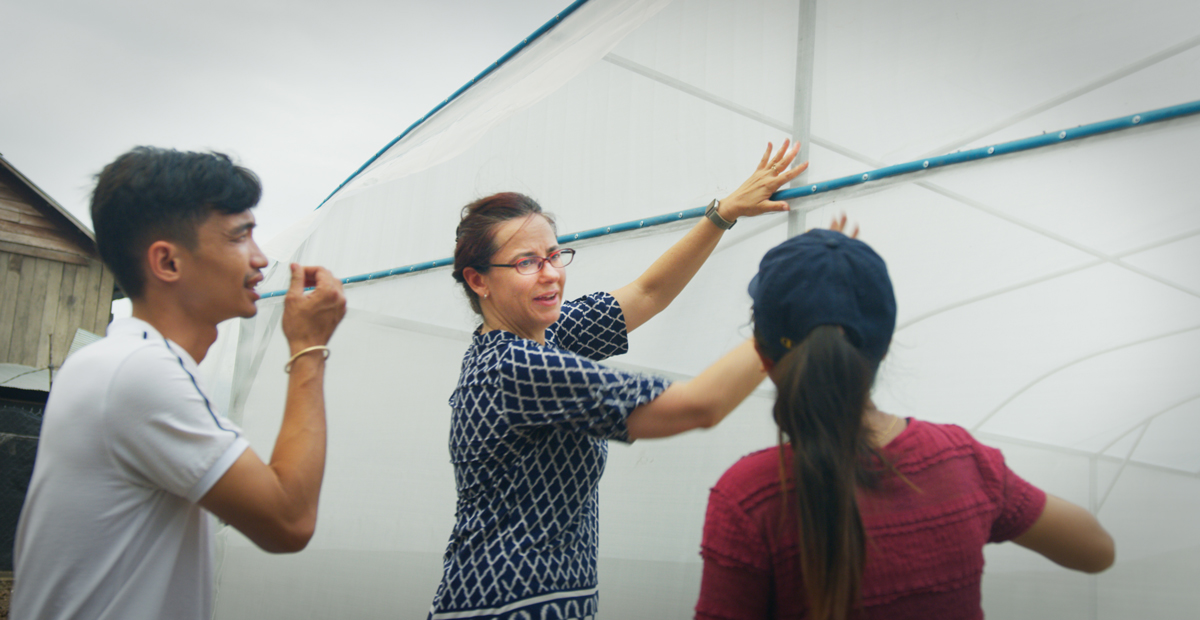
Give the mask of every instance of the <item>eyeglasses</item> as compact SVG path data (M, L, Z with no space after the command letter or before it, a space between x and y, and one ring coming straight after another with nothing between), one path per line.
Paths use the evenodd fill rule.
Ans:
M571 263L575 254L575 250L571 249L561 249L546 257L528 257L511 264L488 264L493 267L506 267L515 269L518 274L527 275L538 273L543 269L545 263L549 262L555 268L563 268Z

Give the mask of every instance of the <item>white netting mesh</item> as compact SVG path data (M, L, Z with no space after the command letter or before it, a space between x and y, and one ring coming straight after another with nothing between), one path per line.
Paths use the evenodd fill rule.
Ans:
M1012 545L989 548L984 601L988 618L1179 618L1200 605L1200 595L1186 577L1200 573L1200 536L1190 522L1200 504L1200 453L1192 447L1200 422L1200 207L1192 172L1200 121L1186 119L794 202L811 227L847 211L889 265L899 300L899 328L875 395L884 410L964 426L1004 450L1013 469L1048 491L1095 510L1117 540L1119 562L1099 578L1070 573ZM642 4L593 0L506 72L503 67L413 140L400 142L363 181L336 195L280 251L350 276L449 256L460 206L496 190L527 192L556 214L563 234L698 206L734 188L751 169L767 139L778 142L792 125L799 13L794 2L716 0ZM1200 4L1173 1L1089 4L1027 0L1002 4L826 2L817 6L810 183L949 150L983 145L1200 99ZM454 487L447 451L450 394L474 319L446 268L348 287L351 312L335 337L327 382L330 448L318 530L308 550L294 557L270 558L230 531L220 547L219 618L423 617L440 576L441 555L453 521ZM601 606L603 618L688 618L699 586L698 540L709 486L737 457L774 442L770 388L764 388L713 431L613 448L601 492ZM748 334L746 285L764 251L786 237L785 215L740 222L677 302L631 337L631 352L614 363L673 376L694 375ZM285 352L275 300L264 301L256 319L229 325L205 367L260 452L273 444L282 409ZM685 231L685 224L587 242L570 268L568 297L625 285ZM553 58L553 77L530 79ZM267 289L283 288L285 272L270 276Z

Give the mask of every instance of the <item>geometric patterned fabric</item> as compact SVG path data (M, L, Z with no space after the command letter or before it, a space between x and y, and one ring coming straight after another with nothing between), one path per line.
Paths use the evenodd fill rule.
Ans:
M560 317L546 332L546 345L500 330L476 334L463 359L461 377L449 401L452 409L450 448L457 489L456 521L444 558L444 572L429 618L477 618L566 620L597 614L598 484L606 463L608 438L629 442L626 418L637 407L654 399L670 385L666 380L608 368L595 362L628 351L628 339L623 314L616 300L608 293L596 293L563 304Z

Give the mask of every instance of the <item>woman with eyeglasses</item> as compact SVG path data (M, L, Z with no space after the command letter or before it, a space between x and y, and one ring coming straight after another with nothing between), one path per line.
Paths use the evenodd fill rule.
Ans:
M773 414L779 428L779 445L744 457L730 468L711 490L702 543L703 577L695 617L700 620L982 619L981 596L984 544L1010 540L1070 569L1101 572L1114 562L1113 539L1087 510L1041 491L1008 468L1000 451L979 443L963 428L898 416L878 410L869 395L878 367L888 350L895 325L896 303L885 263L867 244L831 230L813 230L788 240L766 253L750 286L756 348L778 392Z
M444 572L429 618L551 618L564 620L590 618L597 614L597 488L607 455L607 440L664 437L719 423L765 378L748 341L691 381L676 383L602 366L599 361L627 351L628 334L669 305L708 258L723 233L736 219L786 209L788 205L768 198L807 167L807 163L788 169L799 148L785 143L777 153L768 146L754 173L732 195L711 204L707 215L632 283L609 293L597 292L564 303L566 272L575 250L558 246L554 220L529 197L513 193L494 194L465 206L457 233L453 273L482 322L465 354L459 381L451 397L452 417L450 448L458 495L456 521L444 558Z

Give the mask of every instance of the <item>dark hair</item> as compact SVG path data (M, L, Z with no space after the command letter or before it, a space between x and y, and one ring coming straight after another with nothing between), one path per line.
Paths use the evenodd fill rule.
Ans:
M261 185L257 176L248 169L234 164L228 156L220 153L198 153L139 146L110 163L96 176L97 184L92 195L91 211L98 249L102 259L113 272L118 283L129 297L136 298L143 294L145 282L142 262L147 248L156 240L169 240L195 250L198 227L215 211L225 214L240 213L255 206L261 197Z
M773 414L779 429L781 474L784 470L785 441L792 445L791 469L799 533L800 562L809 608L808 617L817 620L843 619L859 604L863 569L866 557L866 535L857 502L856 490L859 486L872 487L877 482L882 466L891 467L871 444L871 430L864 425L864 415L879 360L870 360L853 346L838 326L822 325L812 330L805 339L777 359L777 398ZM782 481L786 506L787 480Z
M491 256L498 250L495 246L495 232L498 227L508 221L527 217L534 214L541 215L554 229L555 221L552 215L543 211L539 204L528 196L513 192L504 192L482 198L463 207L460 222L456 230L453 278L461 284L473 310L478 314L483 315L478 296L467 283L463 274L465 268L470 267L481 273L488 273Z

